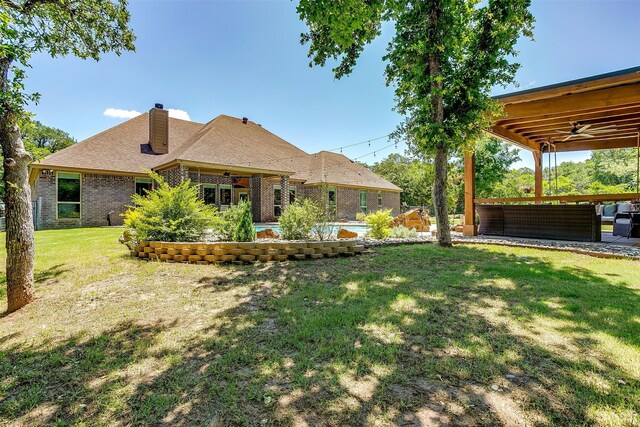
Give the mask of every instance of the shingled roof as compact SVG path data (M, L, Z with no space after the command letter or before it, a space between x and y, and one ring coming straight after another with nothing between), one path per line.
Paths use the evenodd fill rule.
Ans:
M257 173L289 175L291 179L299 180L311 185L324 183L347 186L397 191L401 189L362 166L339 154L322 151L316 154L309 154L253 122L224 115L219 116L205 124L177 119L169 117L169 148L167 154L155 154L149 146L149 112L138 116L33 163L35 169L67 169L130 174L143 174L145 169L160 169L175 163L195 163L210 168L253 171Z

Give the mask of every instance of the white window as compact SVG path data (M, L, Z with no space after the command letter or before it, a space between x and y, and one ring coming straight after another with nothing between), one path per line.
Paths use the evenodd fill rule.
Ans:
M223 185L222 183L219 187L220 205L223 206L227 207L231 205L232 203L232 186L230 185Z
M331 215L337 215L337 192L335 187L330 187L328 190L328 197L327 201L328 213Z
M382 207L383 203L382 193L383 192L379 191L377 193L377 203L379 208Z
M363 190L361 190L360 193L360 208L361 212L366 213L367 211L367 191Z
M214 184L203 184L203 199L206 204L216 205L217 203L217 186Z
M145 196L148 192L152 191L152 179L150 178L135 178L135 192L141 196Z
M62 219L80 219L81 215L81 174L77 173L67 173L59 172L57 175L57 218Z
M274 207L273 208L274 216L278 217L281 215L282 211L282 195L281 186L279 185L274 185L274 193L273 197L274 203L273 202Z

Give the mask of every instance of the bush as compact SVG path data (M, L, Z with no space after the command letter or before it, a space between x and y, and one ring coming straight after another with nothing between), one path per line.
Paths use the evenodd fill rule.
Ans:
M359 221L364 221L366 216L367 215L363 212L358 212L356 215L356 220Z
M232 205L227 209L219 213L219 221L213 226L213 232L219 240L228 241L233 241L237 226L243 213L240 206Z
M311 203L315 206L315 210L310 211L310 216L314 218L314 223L312 227L312 237L321 241L328 240L335 237L339 227L332 223L336 221L336 217L326 210L320 202L316 201Z
M138 239L176 242L181 241L196 241L211 227L218 221L217 209L204 203L198 196L198 188L192 185L188 180L174 187L169 186L159 174L148 172L156 184L156 189L147 193L143 196L136 194L132 196L133 205L123 214L125 226L134 230Z
M322 212L320 208L309 199L298 199L281 213L279 220L282 238L286 240L304 240L309 238L312 230Z
M414 229L410 229L404 226L399 226L397 227L391 228L389 232L389 237L394 238L413 238L417 237L417 231Z
M238 209L240 213L238 222L237 222L233 237L233 240L237 242L251 242L255 240L256 234L252 219L251 208L251 204L247 202L241 201L238 205Z
M371 213L365 216L365 222L371 227L367 235L375 239L383 239L387 238L390 232L390 225L393 219L391 215L391 209L387 210L380 210L374 213Z

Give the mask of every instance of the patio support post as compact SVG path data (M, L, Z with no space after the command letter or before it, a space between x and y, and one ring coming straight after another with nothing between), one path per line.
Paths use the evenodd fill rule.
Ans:
M534 190L534 194L536 198L542 197L543 193L543 180L542 157L542 151L534 151L532 152L534 159L534 175L535 179ZM535 203L541 203L541 200L536 200Z
M475 196L475 154L472 152L465 152L464 159L464 219L463 234L466 236L473 236L477 235L477 226L475 220L475 204L474 200Z
M280 176L281 192L281 211L284 212L289 205L289 176L283 175Z

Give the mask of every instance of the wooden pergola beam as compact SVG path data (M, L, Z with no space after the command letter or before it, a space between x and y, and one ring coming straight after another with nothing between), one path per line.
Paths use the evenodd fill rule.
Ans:
M513 104L521 102L527 102L583 92L606 88L640 81L640 67L628 69L584 79L580 79L550 86L546 88L540 88L532 90L526 90L513 94L509 94L496 97L506 104Z
M589 140L569 141L556 144L556 152L564 152L588 150L615 149L620 148L631 148L637 146L637 136L628 136L626 137L616 138L605 140ZM548 152L548 148L544 148L542 152Z
M489 131L484 131L488 134L502 140L506 140L515 145L521 148L531 151L540 151L540 144L532 141L519 135L500 126L496 125Z
M522 117L511 119L506 117L497 120L496 124L511 130L518 127L527 126L534 124L543 124L551 120L564 120L573 122L578 121L583 117L589 115L593 115L600 117L623 113L631 111L635 109L640 109L640 100L637 102L618 106L614 106L603 108L590 108L582 110L578 112L570 112L549 114L545 114L537 116L527 117Z
M596 120L594 119L580 119L578 124L583 125L590 124L594 126L621 125L635 124L634 123L640 126L640 114L634 114L636 115L618 116L612 116ZM562 120L555 123L551 123L537 127L524 128L516 130L511 130L526 138L546 131L555 130L571 130L571 125L569 121Z
M506 104L505 109L506 117L510 119L568 113L575 113L582 110L593 109L600 109L604 112L625 105L636 103L640 102L640 83L633 84L617 87L613 87L593 91L523 103L513 104Z

